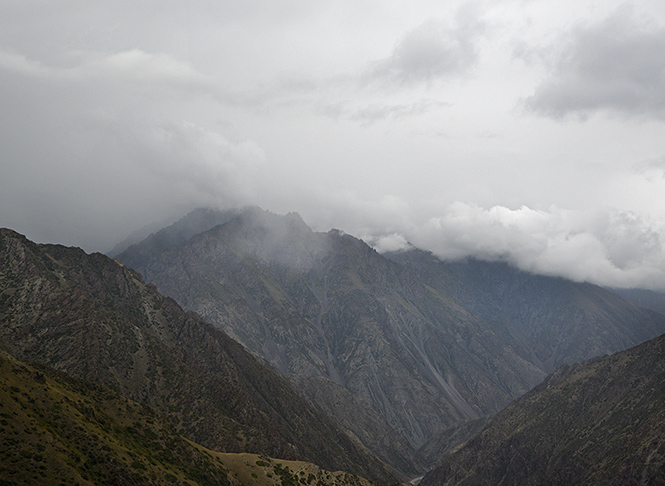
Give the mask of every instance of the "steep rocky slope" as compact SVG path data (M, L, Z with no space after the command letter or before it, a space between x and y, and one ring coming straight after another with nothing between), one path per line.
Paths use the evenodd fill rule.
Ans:
M306 459L330 470L344 470L387 482L395 477L381 462L351 440L328 419L295 394L281 376L270 370L224 333L191 314L186 314L174 301L159 294L154 287L143 283L138 274L100 254L87 255L81 250L54 245L38 245L9 230L0 230L0 347L20 360L33 360L67 372L76 377L104 385L129 398L146 403L166 413L177 432L211 449L232 452L253 452L286 459Z
M485 262L473 259L457 262L442 262L425 252L415 250L391 256L396 260L414 269L427 284L437 289L446 289L467 310L491 325L504 327L529 350L531 362L548 374L563 364L579 362L589 358L619 351L638 344L665 332L661 315L620 298L614 293L595 285L526 273L500 262ZM450 276L457 279L457 285L450 286Z
M171 238L170 233L180 234L188 218L155 235L167 244L157 245L149 238L117 257L188 309L196 311L288 375L322 376L342 386L369 406L405 440L395 440L393 452L364 442L395 468L428 442L427 457L434 457L436 444L452 445L437 435L458 426L470 431L464 424L497 411L541 381L557 365L627 348L665 331L665 318L631 304L595 286L529 275L499 264L443 263L426 253L415 250L385 258L354 237L335 231L315 233L296 215L278 216L252 207L234 214L224 224L216 224L212 216L190 238ZM365 412L322 402L328 394L313 392L310 385L309 398L347 428ZM416 476L422 469L415 467L401 472ZM351 432L364 441L360 424Z
M315 233L296 215L278 216L254 209L172 247L150 249L150 244L134 246L118 257L187 308L196 311L269 361L285 374L321 375L341 385L372 407L415 448L421 445L435 433L463 421L494 412L539 382L545 375L528 361L527 350L503 329L490 329L448 296L423 284L414 272L379 255L360 240L339 232Z
M479 434L455 452L444 458L440 465L426 476L420 484L437 485L475 485L479 484L536 485L584 484L591 485L652 485L665 483L665 335L628 350L579 365L565 366L551 375L538 387L503 411Z
M619 295L625 299L645 308L651 309L662 314L665 314L665 293L643 289L616 289L609 289L609 290Z

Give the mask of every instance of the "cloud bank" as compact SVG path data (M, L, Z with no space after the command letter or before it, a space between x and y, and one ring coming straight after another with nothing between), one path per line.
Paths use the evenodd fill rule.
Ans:
M561 276L577 281L587 281L607 286L622 287L644 286L665 290L665 229L632 213L608 209L603 211L584 212L565 210L553 207L546 211L539 211L524 207L513 210L499 205L488 209L462 203L455 203L441 216L429 219L423 226L409 230L409 239L415 246L428 249L443 259L458 259L472 257L494 261L506 261L525 271L553 276Z
M665 218L664 126L665 100L665 9L659 0L645 0L624 6L622 0L471 1L291 2L193 0L185 7L178 2L38 2L10 0L0 5L0 222L38 241L80 246L89 251L105 251L141 226L181 216L193 208L256 205L281 213L296 211L316 230L339 229L366 239L381 251L395 251L411 243L446 259L474 257L508 261L525 270L609 285L665 288L663 249Z

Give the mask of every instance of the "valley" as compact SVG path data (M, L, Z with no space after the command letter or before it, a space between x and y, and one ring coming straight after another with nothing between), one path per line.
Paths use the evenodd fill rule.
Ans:
M444 262L419 249L380 254L363 241L338 231L315 233L294 213L282 217L257 208L220 212L201 209L120 252L115 261L101 254L86 254L81 249L35 244L11 230L0 230L0 347L9 368L29 376L82 380L77 391L91 385L93 395L144 404L145 409L124 407L151 414L130 421L160 423L140 441L171 434L185 458L171 457L155 464L156 456L133 451L129 444L140 440L111 434L128 426L109 426L101 432L85 431L116 419L129 424L130 418L109 415L108 406L95 402L91 414L107 418L76 426L81 419L81 407L67 406L69 428L89 435L110 455L103 468L83 469L66 457L85 457L86 451L71 448L52 428L35 429L34 417L44 415L33 396L38 388L19 395L22 415L12 408L6 418L12 431L33 430L63 453L53 463L34 462L36 446L27 435L20 438L27 458L5 451L11 463L30 460L31 475L56 471L65 477L98 483L118 474L159 485L169 474L185 484L364 484L364 480L388 484L424 476L422 484L491 484L488 466L460 466L467 456L463 452L491 433L514 406L548 391L569 370L594 369L579 362L603 362L629 347L636 360L658 360L660 355L641 358L653 345L632 348L665 332L665 317L601 287L524 273L500 262ZM644 470L656 477L659 464L660 410L664 407L660 394L641 407L658 412L635 437L648 437L639 450L649 451L654 469ZM636 368L633 382L614 385L619 390L658 389L662 375L638 385L644 366ZM190 463L211 464L202 468L216 480L194 478ZM551 433L551 425L527 431L532 440L536 435ZM127 467L127 457L137 454L144 467ZM16 484L26 484L17 468L9 468ZM602 443L611 444L614 436L605 429ZM550 410L537 424L552 419ZM634 456L616 456L624 464ZM142 452L159 446L141 444ZM619 371L606 371L601 376L612 377ZM69 403L65 398L40 400ZM95 397L75 399L91 404ZM489 450L472 454L497 455Z

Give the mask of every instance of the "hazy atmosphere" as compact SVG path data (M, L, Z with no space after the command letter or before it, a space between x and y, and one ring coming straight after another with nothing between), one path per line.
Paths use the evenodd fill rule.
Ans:
M222 208L253 204L278 213L297 211L315 230L342 229L371 243L380 251L405 247L406 241L446 258L477 257L509 261L526 270L607 285L665 289L665 1L648 1L371 1L92 1L2 0L0 8L0 227L10 227L37 241L79 246L88 251L107 251L133 231L152 223L177 218L199 205Z

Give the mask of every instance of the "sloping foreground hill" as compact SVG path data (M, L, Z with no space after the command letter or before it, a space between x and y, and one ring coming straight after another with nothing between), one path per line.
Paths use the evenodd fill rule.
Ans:
M516 485L665 485L665 334L629 350L587 362L581 365L565 366L548 377L542 384L503 411L479 434L453 453L445 457L439 465L424 478L421 484L434 485L470 485L489 484Z
M11 230L0 230L0 347L18 359L36 361L66 372L78 378L104 385L126 397L146 403L166 413L177 432L213 450L229 452L253 452L286 459L308 460L330 470L344 470L377 480L390 481L395 478L380 461L352 441L324 415L318 412L292 391L283 378L270 370L224 333L191 314L186 314L174 301L159 294L154 287L144 284L136 273L100 254L87 255L82 250L53 245L37 245Z
M302 485L346 485L371 486L370 482L343 472L331 473L309 463L277 460L257 455L218 453L208 450L185 439L174 431L161 414L150 407L124 398L103 387L80 381L42 365L28 365L0 353L0 485L64 484L202 485L211 486L266 486L297 483L303 478Z
M30 366L0 354L0 479L2 484L157 484L192 482L196 484L229 485L228 473L220 462L196 447L176 433L150 407L125 399L103 387L82 382L43 366Z

